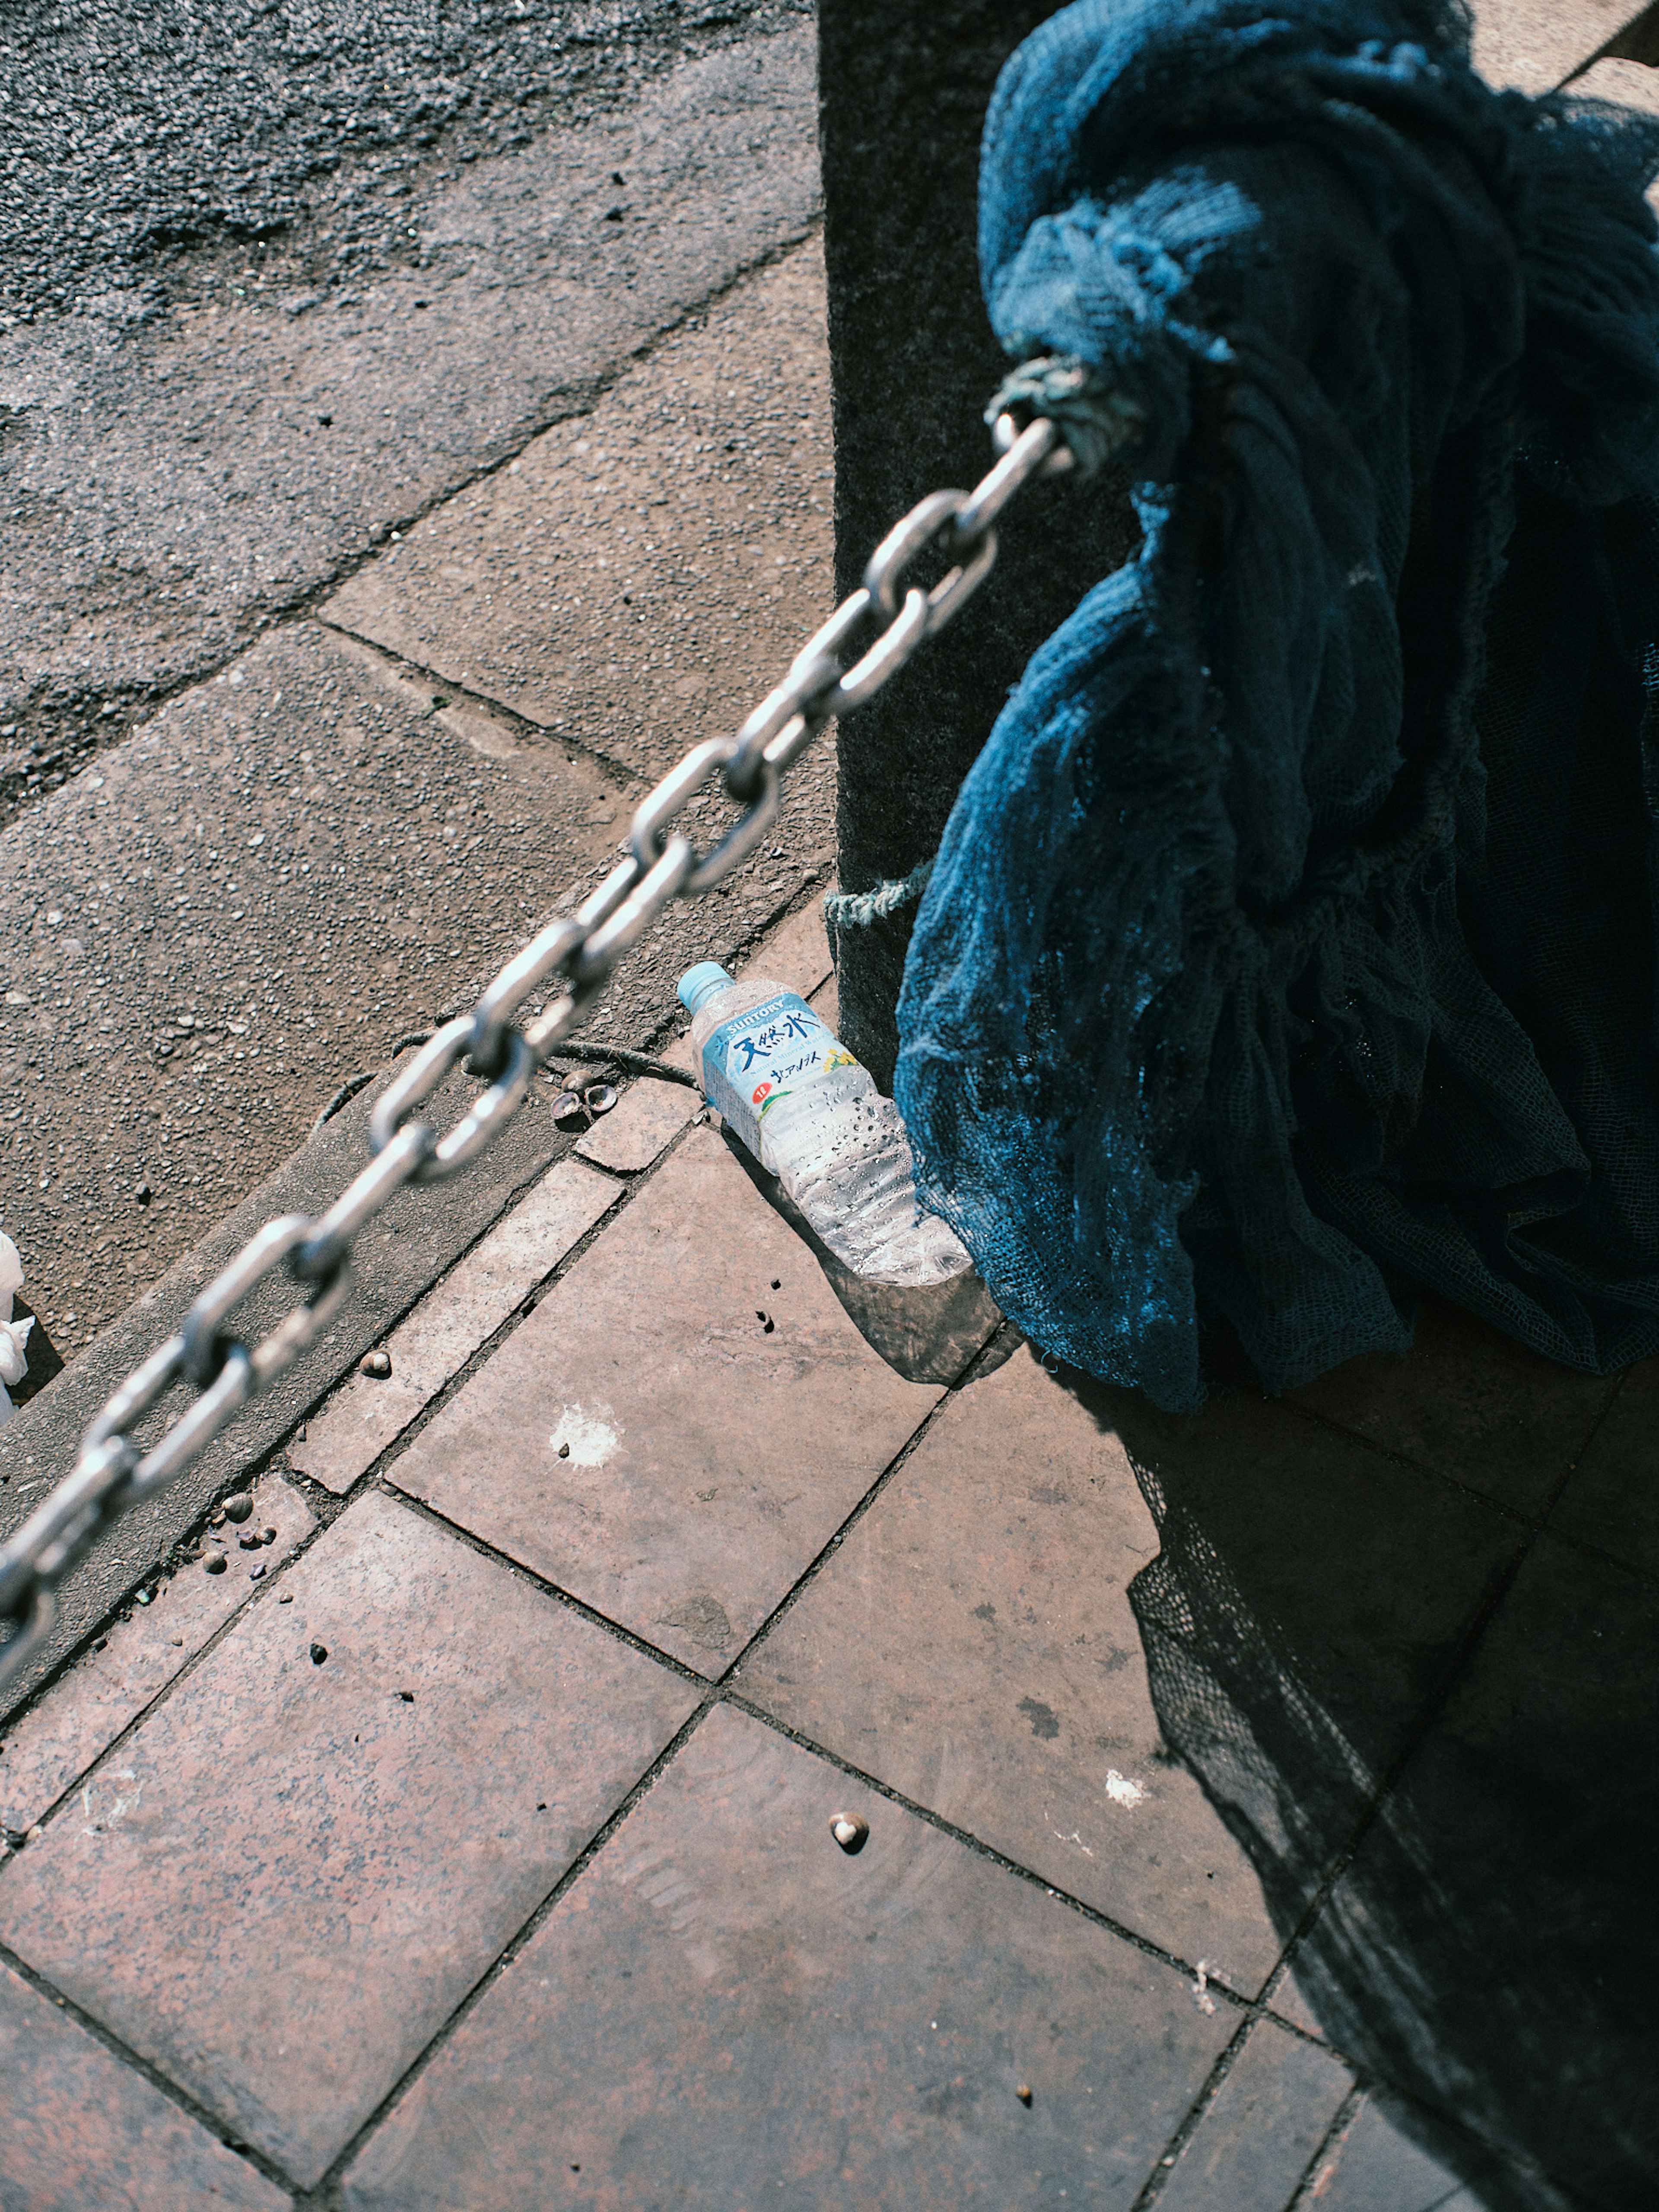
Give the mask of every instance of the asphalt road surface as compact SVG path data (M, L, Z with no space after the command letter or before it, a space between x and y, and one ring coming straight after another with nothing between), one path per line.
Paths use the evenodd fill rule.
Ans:
M10 819L0 843L0 1222L18 1241L44 1328L66 1354L79 1347L289 1152L338 1085L465 1000L529 927L610 865L632 799L691 737L730 724L828 607L830 472L810 21L782 12L693 25L649 46L605 30L623 15L560 11L571 106L545 86L496 144L501 73L532 32L506 9L469 10L491 68L460 86L453 113L420 115L392 80L426 33L393 9L375 100L322 97L368 63L341 37L297 65L288 112L271 90L296 9L191 33L198 75L243 67L249 82L206 121L198 158L174 145L143 191L209 206L206 243L139 238L137 185L111 114L107 257L80 274L82 311L41 304L0 334L0 766ZM707 951L732 955L830 866L833 763L800 773L776 836L723 897L681 912L653 938L598 1026L611 1041L644 1043L671 1032L677 969ZM297 210L261 256L225 220L237 112L247 146L271 149L269 207ZM126 12L66 9L26 58L41 84L92 83L87 43ZM398 163L395 216L348 193ZM117 312L135 270L165 294L154 313ZM307 131L340 165L295 186ZM357 151L340 118L359 111L374 123L370 152ZM71 228L88 204L70 177L57 218ZM149 98L141 40L129 108Z
M21 321L84 305L131 324L254 271L327 289L419 256L410 239L430 197L465 164L528 146L550 127L577 125L635 100L648 82L679 61L775 30L798 12L773 0L22 0L0 15L0 103L5 113L0 164L0 314Z

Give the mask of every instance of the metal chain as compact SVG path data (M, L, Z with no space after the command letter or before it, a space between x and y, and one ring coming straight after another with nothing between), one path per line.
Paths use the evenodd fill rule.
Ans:
M370 1115L370 1161L319 1218L293 1213L266 1225L196 1298L179 1328L125 1381L84 1434L75 1467L0 1552L0 1685L27 1664L54 1625L57 1585L115 1519L174 1480L243 1406L270 1386L327 1328L346 1297L354 1238L406 1185L437 1182L464 1170L498 1137L529 1091L538 1068L574 1030L625 955L673 899L711 890L765 838L778 812L781 776L830 720L863 704L960 611L996 559L995 518L1023 484L1073 465L1061 432L1045 416L1021 425L1006 413L994 426L1000 459L973 491L941 490L923 500L880 542L855 590L795 657L783 679L733 736L701 743L648 794L634 816L626 857L575 914L547 925L489 984L473 1012L440 1028L388 1085ZM278 1327L252 1348L227 1329L234 1314L264 1278L281 1267L306 1293ZM674 823L717 780L744 813L706 856ZM447 1134L419 1117L419 1110L459 1063L488 1085ZM131 1440L131 1430L178 1380L199 1394L147 1452ZM953 563L931 589L903 581L908 570L930 549ZM520 1027L519 1010L551 984L551 999Z

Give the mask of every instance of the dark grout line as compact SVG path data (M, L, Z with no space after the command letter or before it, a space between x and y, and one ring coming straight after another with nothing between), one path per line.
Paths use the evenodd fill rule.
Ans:
M1292 2212L1311 2202L1323 2163L1352 2130L1364 2100L1364 2092L1356 2086L1342 2102L1305 2166L1285 2212Z
M968 1388L1000 1344L1019 1333L1005 1320L993 1329L953 1381L944 1387L939 1398L856 1504L716 1680L725 1687L732 1688L737 1673L781 1622L902 1470L960 1392Z
M289 2192L295 2184L267 2154L240 2135L232 2126L127 2043L1 1939L0 1962L83 2030L112 2057L126 2066L234 2155L250 2163L264 2178Z
M1190 1986L1197 1984L1197 1966L1114 1918L942 1814L784 1722L762 1706L725 1686L718 1686L709 1702L726 1704L931 1827L1124 1943L1153 1962L1182 1976ZM1239 1994L1221 1980L1208 1979L1205 1990L1237 2011L1255 2015L1259 2003Z
M367 1486L415 1513L417 1516L492 1565L505 1571L553 1603L696 1688L703 1705L717 1700L718 1684L688 1663L650 1642L645 1636L541 1574L538 1571L497 1547L416 1494L380 1481Z
M489 1963L382 2100L337 2155L314 2191L300 2197L301 2204L333 2203L335 2188L352 2159L437 2057L458 2029L538 1934L558 1904L693 1735L714 1700L712 1696L702 1698L596 1831L508 1942Z
M649 362L658 349L727 299L739 287L787 258L822 233L822 208L811 221L791 235L775 240L623 356L584 378L558 387L532 413L504 434L513 441L396 520L388 521L356 550L344 555L327 574L264 614L249 613L246 624L225 652L166 683L142 687L142 713L112 731L108 743L95 743L77 759L64 785L96 760L149 729L165 708L210 681L267 639L311 617L325 600L382 555L395 532L401 538L453 500L498 476L538 437L561 422L587 417L634 369ZM44 789L8 813L0 812L0 830L26 820L52 793Z
M1218 2056L1186 2114L1165 2143L1157 2163L1130 2208L1130 2212L1149 2212L1165 2191L1182 2152L1195 2134L1260 2021L1261 2008L1258 2002L1242 2022Z
M1563 1468L1550 1489L1536 1518L1539 1530L1546 1530L1571 1478L1606 1423L1623 1391L1630 1370L1626 1369L1619 1371L1571 1459Z
M1546 1495L1546 1504L1531 1514L1474 1486L1436 1464L1380 1443L1321 1411L1282 1397L1273 1401L1291 1413L1350 1444L1374 1453L1395 1465L1426 1477L1458 1497L1480 1506L1522 1528L1540 1531L1562 1486L1576 1467L1601 1424L1624 1380L1622 1371L1610 1379L1607 1392L1575 1449L1575 1456L1568 1462Z

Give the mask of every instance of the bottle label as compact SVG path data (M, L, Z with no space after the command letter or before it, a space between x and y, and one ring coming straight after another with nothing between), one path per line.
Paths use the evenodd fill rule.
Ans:
M703 1048L703 1086L707 1097L757 1156L760 1155L760 1128L767 1113L812 1078L859 1066L823 1022L797 994L785 990L732 1018L711 1033Z

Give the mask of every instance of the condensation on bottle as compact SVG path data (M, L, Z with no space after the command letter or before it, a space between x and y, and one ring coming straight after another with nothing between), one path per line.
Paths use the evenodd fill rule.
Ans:
M799 994L769 978L735 980L720 963L704 961L680 978L679 998L692 1016L691 1040L708 1100L766 1170L774 1174L825 1245L864 1280L912 1287L942 1283L971 1267L971 1258L947 1224L921 1208L915 1192L912 1155L897 1108L877 1091L872 1079Z

